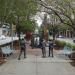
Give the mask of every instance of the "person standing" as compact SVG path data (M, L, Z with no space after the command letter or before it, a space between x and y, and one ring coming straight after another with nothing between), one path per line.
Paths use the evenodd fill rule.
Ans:
M38 43L37 37L35 40L35 45L36 49L38 46L37 42Z
M20 58L22 54L23 51L24 53L24 58L26 58L26 42L24 38L23 38L20 43L20 50L21 48L18 60L20 60Z
M42 45L42 54L43 56L41 57L46 57L46 48L45 50L46 43L44 39L43 38Z
M53 58L53 41L51 40L49 40L49 56L50 58L50 54Z

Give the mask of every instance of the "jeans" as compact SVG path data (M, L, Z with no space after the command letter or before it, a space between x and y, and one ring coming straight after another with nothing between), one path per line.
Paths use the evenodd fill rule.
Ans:
M25 48L21 48L19 56L19 60L22 54L23 51L24 53L24 58L26 58L26 49Z

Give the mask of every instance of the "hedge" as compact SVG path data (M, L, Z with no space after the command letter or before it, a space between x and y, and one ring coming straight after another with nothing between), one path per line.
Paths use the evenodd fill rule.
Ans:
M75 45L64 41L56 40L55 42L56 46L61 47L67 46L68 47L73 48L71 49L75 50Z

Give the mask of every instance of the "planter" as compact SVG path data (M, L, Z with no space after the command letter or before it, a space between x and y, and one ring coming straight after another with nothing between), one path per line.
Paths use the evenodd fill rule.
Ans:
M56 39L54 48L57 50L62 50L66 44L66 42L57 40Z
M69 58L75 62L75 53L71 53L73 54L69 55Z
M61 50L65 47L63 46L56 46L58 45L54 46L54 49L57 50Z
M72 53L72 58L75 59L75 53Z

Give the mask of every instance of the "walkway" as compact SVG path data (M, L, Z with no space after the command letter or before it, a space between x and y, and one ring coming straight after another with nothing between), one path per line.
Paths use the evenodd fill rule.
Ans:
M19 52L15 52L15 54L9 58L8 59L6 63L0 66L0 75L75 75L75 66L72 66L73 62L71 60L67 59L67 60L61 57L63 56L60 56L60 58L58 54L57 56L55 50L54 53L54 58L50 57L49 59L49 57L45 58L41 58L41 50L39 49L32 49L28 48L27 54L27 58L26 59L22 58L24 57L22 56L21 60L17 60L18 56L17 57L18 53Z

